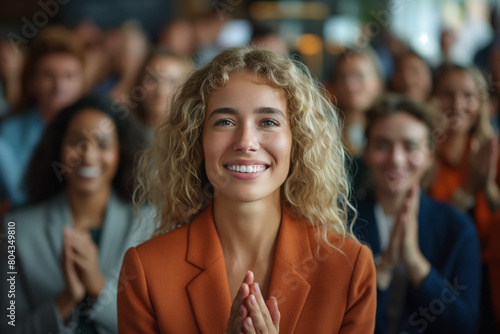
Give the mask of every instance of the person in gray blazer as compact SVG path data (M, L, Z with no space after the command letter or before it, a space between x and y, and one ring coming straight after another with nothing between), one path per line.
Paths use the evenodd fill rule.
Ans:
M132 197L134 160L136 155L145 144L145 138L138 125L131 115L124 116L116 111L110 101L104 98L88 97L63 110L48 127L30 165L26 179L31 205L7 214L4 221L2 239L0 297L2 313L0 329L2 333L117 333L116 303L118 279L133 280L132 276L118 276L125 251L150 237L152 232L139 223L139 215L130 203ZM153 213L147 208L141 208L141 215L143 220Z

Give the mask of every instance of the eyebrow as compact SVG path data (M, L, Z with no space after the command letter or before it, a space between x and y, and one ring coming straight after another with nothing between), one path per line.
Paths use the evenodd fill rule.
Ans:
M286 119L285 115L284 114L281 110L277 108L267 107L259 107L254 110L254 114L271 114L278 115ZM210 114L209 118L213 118L211 117L218 114L224 114L237 115L240 113L235 109L227 107L223 107L225 108L220 108L216 109Z

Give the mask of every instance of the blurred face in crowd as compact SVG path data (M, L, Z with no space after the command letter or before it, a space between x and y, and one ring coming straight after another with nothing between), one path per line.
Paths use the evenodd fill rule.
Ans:
M458 70L453 70L445 73L442 77L438 79L436 90L436 94L439 99L440 104L440 108L443 113L449 131L464 133L469 133L478 120L480 106L480 102L476 85L473 77L464 71Z
M188 70L187 65L175 58L158 56L151 60L146 69L146 75L142 84L145 92L143 106L149 120L150 126L158 125L161 120L167 113L178 85L184 80Z
M431 71L427 64L415 55L409 54L400 59L398 63L392 79L392 85L395 92L400 93L416 101L423 102L427 100L432 88L432 78Z
M77 57L67 53L51 53L40 59L36 66L32 81L32 89L40 109L45 120L50 121L61 109L70 105L75 102L82 96L84 89L83 64Z
M431 161L428 139L429 132L426 125L413 116L405 112L399 112L375 121L368 135L364 158L365 162L370 169L370 173L374 188L389 195L404 194L416 183L420 183L425 172L430 165Z
M64 175L69 190L74 191L81 194L88 195L101 191L109 190L118 168L119 162L119 140L115 126L111 118L98 110L90 109L86 109L81 111L73 117L69 124L63 139L61 150L61 156L62 164L66 167Z
M256 201L274 196L279 196L280 188L288 176L290 165L292 138L287 109L287 100L283 91L269 86L264 78L257 77L249 73L244 72L232 75L226 85L212 93L209 99L207 107L207 114L203 131L203 143L206 173L210 181L219 195L234 200L244 202Z
M340 108L347 112L352 111L359 111L364 112L371 106L381 91L382 85L373 63L369 59L364 56L353 53L338 61L341 62L337 65L334 84L334 91Z

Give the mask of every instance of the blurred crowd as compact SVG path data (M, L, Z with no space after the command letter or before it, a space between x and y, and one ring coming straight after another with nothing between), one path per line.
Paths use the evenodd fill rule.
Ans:
M117 212L133 216L131 200L133 185L134 159L140 151L150 145L156 128L168 114L170 104L179 87L192 71L204 65L225 48L249 43L300 60L300 53L285 42L277 32L265 25L246 22L253 32L250 36L233 41L226 36L242 22L223 19L214 11L193 19L174 19L158 32L156 41L151 40L138 23L133 21L105 31L88 20L73 26L53 25L43 28L29 45L16 45L8 40L0 41L0 217L20 217L25 220L48 219L43 211L32 210L55 198L67 206L74 223L89 233L61 231L59 250L81 241L84 249L104 245L105 231L93 231L95 222L107 219L108 202L115 198ZM451 327L457 316L477 324L461 326L464 332L497 333L500 329L500 288L493 283L500 281L500 163L499 159L500 59L500 29L493 11L492 28L495 34L490 43L476 54L474 63L465 66L454 64L448 52L455 40L451 33L442 32L442 63L436 67L402 41L385 45L358 47L343 46L332 65L333 70L324 81L325 95L336 105L344 123L344 136L353 183L353 195L363 217L364 203L371 198L376 198L374 219L386 222L384 242L377 246L381 255L395 247L399 237L390 226L394 226L408 198L420 197L420 209L413 207L413 214L440 222L439 215L447 209L425 203L429 199L447 203L456 209L445 219L452 220L446 228L435 229L429 221L420 223L414 245L406 252L428 257L424 247L431 247L427 261L451 282L459 273L468 277L466 292L471 294L463 305L456 303L456 313L444 324ZM94 295L100 276L91 270L80 269L89 280L75 280L69 267L62 267L63 275L54 281L66 288L56 301L59 313L67 316L75 305L67 301ZM407 283L421 288L422 281L412 280L411 261L402 260L393 264L408 263ZM106 321L98 319L91 332L107 326ZM413 193L413 184L419 184L424 197ZM86 181L102 175L106 176L94 184ZM25 312L31 309L33 299L27 298ZM95 193L91 200L80 195L87 192ZM468 242L458 245L460 238L470 238ZM119 246L124 250L133 243L129 242ZM442 251L432 244L447 245ZM110 131L106 120L112 122L114 130ZM464 226L453 228L453 220ZM407 300L414 298L411 291L406 294ZM416 307L400 301L404 308ZM423 242L425 234L435 236ZM397 104L403 96L407 104ZM393 69L388 77L387 64ZM417 324L412 329L424 328ZM384 283L378 286L384 292Z

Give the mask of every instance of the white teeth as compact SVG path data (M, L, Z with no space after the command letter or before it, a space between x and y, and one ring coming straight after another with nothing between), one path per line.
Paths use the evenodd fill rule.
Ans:
M82 176L90 178L92 178L100 176L101 172L101 169L97 167L80 167L77 169L77 173Z
M226 167L230 170L245 173L254 173L262 171L266 169L266 166L262 165L255 165L251 166L243 165L229 165Z

